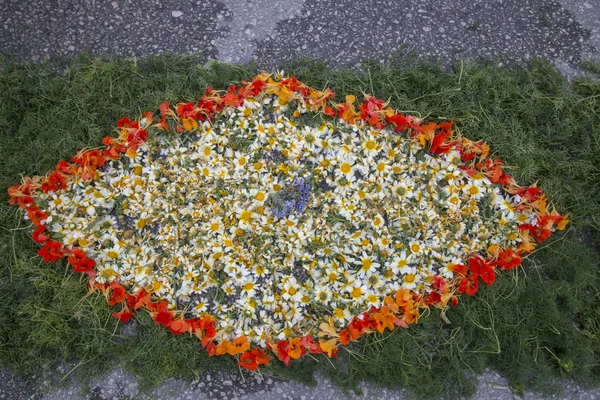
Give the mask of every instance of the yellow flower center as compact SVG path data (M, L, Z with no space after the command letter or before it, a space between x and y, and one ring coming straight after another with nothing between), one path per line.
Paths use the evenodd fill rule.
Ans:
M340 171L345 174L349 174L351 172L352 168L350 164L348 163L342 163L340 166Z
M240 219L247 223L249 223L251 220L252 216L252 212L245 210L243 211L242 211L240 215Z

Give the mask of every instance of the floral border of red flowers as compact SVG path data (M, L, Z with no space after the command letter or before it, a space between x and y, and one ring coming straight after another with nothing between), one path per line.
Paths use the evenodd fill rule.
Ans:
M124 322L130 321L135 310L144 309L148 311L156 324L164 326L177 335L186 333L197 336L210 356L226 354L238 357L238 366L253 371L269 363L269 356L263 348L252 347L246 337L218 340L214 316L207 314L200 318L187 319L182 315L168 309L167 300L151 300L151 294L142 289L136 293L127 293L125 287L116 281L104 285L96 281L95 261L91 259L79 247L67 248L60 242L52 240L43 223L47 216L35 203L34 196L40 190L45 193L65 189L70 179L91 180L97 179L99 170L106 161L120 158L123 154L134 155L136 151L148 138L147 128L151 126L167 131L171 129L168 122L173 122L177 133L198 129L198 122L211 121L227 107L241 107L247 98L254 98L264 94L277 95L280 106L295 100L303 100L308 110L353 124L367 124L378 130L387 127L408 135L436 156L457 149L461 154L462 168L469 176L484 175L493 183L501 185L505 191L521 198L516 211L534 211L537 217L537 223L519 225L521 243L515 248L502 249L491 245L485 257L475 254L468 259L467 264L454 266L455 277L451 281L435 275L432 286L434 290L426 297L409 290L399 289L394 297L386 296L381 307L373 307L359 316L355 316L345 329L337 331L331 318L321 324L317 340L310 335L276 341L267 339L267 349L286 365L308 353L337 357L338 348L374 331L382 332L418 322L421 308L437 307L445 311L449 304L458 305L457 293L472 296L478 291L480 280L488 286L495 281L497 269L507 270L520 266L524 253L531 253L536 245L546 240L555 229L563 230L568 222L568 216L562 216L554 210L548 211L544 193L537 186L520 187L506 171L500 158L490 158L489 146L484 142L474 142L463 137L452 129L453 121L423 124L421 119L395 111L382 100L366 94L362 103L357 103L354 95L348 95L343 103L334 103L335 93L329 89L318 91L292 77L278 80L263 72L248 82L243 81L241 86L232 85L225 91L216 91L210 86L198 102L179 103L174 109L166 102L159 106L160 116L154 126L155 115L145 112L141 120L132 121L127 117L117 121L118 137L105 137L100 148L80 150L69 162L63 160L45 177L24 178L21 184L9 188L9 203L20 206L36 228L32 235L34 241L42 245L38 252L45 262L54 262L66 257L74 272L87 274L89 291L101 290L110 306L120 307L112 315Z

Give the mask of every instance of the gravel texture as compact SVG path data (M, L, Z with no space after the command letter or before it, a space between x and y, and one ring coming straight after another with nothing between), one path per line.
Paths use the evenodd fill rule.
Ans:
M12 55L23 61L38 62L51 57L70 56L83 51L98 55L146 56L168 53L199 54L237 64L255 59L263 68L272 69L284 62L301 57L320 57L326 59L330 67L355 66L365 59L384 60L395 52L412 53L419 57L437 57L447 65L461 57L496 57L500 63L519 63L537 56L546 57L569 78L579 75L578 62L588 59L600 60L600 0L366 0L362 1L340 0L150 0L143 2L128 0L75 0L34 1L0 0L0 53ZM406 392L362 385L359 392L345 393L320 376L316 376L317 385L310 387L265 376L217 375L205 374L195 381L172 379L150 393L143 392L134 378L117 369L105 376L90 383L90 390L84 394L81 387L73 383L53 390L49 379L43 377L15 378L0 370L0 399L14 400L29 399L61 400L68 399L261 399L407 399ZM518 399L509 388L506 380L492 370L480 375L476 399ZM569 382L561 382L564 392L558 399L600 399L600 391L587 391ZM541 399L541 395L526 393L525 399Z
M144 391L133 377L123 373L119 368L102 377L91 382L88 392L84 392L80 386L73 384L57 389L48 389L49 385L48 380L36 378L36 383L17 378L12 378L8 375L0 372L0 399L15 400L77 400L82 399L103 400L156 399L183 400L210 400L214 399L233 400L332 400L342 399L389 400L402 400L411 398L405 390L381 388L368 384L361 384L357 391L343 391L319 375L315 375L316 385L308 386L294 382L289 382L269 376L230 374L219 374L205 373L195 380L170 379L153 391ZM473 399L492 400L515 400L522 399L511 391L507 381L494 371L487 371L478 378L478 389ZM596 391L586 391L570 382L560 382L564 393L552 398L574 400L593 400L600 397L600 393ZM540 400L548 398L535 393L525 393L524 400Z
M84 51L99 54L141 56L168 53L199 53L228 62L240 63L255 59L265 68L272 69L284 62L301 57L321 57L327 60L330 67L353 66L368 58L382 60L396 52L413 53L419 57L437 57L449 66L453 59L464 57L496 57L502 63L522 62L536 56L546 57L570 78L581 73L576 66L583 59L600 59L600 0L426 0L204 0L198 1L152 0L141 2L130 0L58 0L54 1L36 0L26 2L15 0L0 0L0 53L10 54L27 61L39 61L49 57L69 56Z

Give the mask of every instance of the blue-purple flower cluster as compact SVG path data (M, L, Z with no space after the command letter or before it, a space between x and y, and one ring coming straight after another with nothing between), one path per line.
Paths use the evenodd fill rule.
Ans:
M308 203L310 192L310 184L305 181L303 177L296 177L291 185L282 189L277 195L271 197L270 202L270 209L275 216L279 218L286 218L294 212L299 213L303 213Z

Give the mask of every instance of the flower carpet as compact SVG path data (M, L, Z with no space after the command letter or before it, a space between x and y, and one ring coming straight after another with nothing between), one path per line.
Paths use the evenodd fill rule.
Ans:
M196 335L209 355L234 355L242 368L254 370L276 358L287 364L310 353L336 357L339 349L364 335L416 324L424 310L433 307L444 310L459 303L459 294L471 295L494 282L499 271L514 268L554 231L564 229L569 220L551 207L540 187L518 185L486 143L471 141L460 134L451 121L435 123L395 111L386 102L365 94L361 103L351 94L338 104L331 89L316 90L291 77L261 73L252 80L219 92L209 87L197 103L161 104L157 114L146 112L138 120L120 119L115 136L104 137L101 148L84 149L43 177L24 178L23 184L9 188L10 202L21 207L35 228L32 239L41 245L38 253L47 263L66 258L74 272L86 274L89 290L103 293L117 318L127 323L137 310L147 310L155 321L176 334Z

